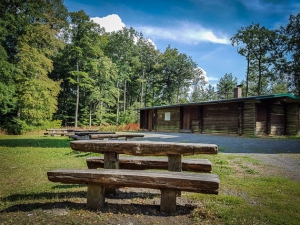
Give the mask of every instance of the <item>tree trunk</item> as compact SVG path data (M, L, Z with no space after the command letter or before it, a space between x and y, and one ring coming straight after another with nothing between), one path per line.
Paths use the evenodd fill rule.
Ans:
M79 104L79 75L77 75L77 85L76 98L76 102L75 117L75 128L77 128L78 124L78 110L79 106L78 108ZM77 62L77 72L79 72L79 68L78 61Z
M91 127L91 126L92 122L91 124L92 118L92 107L90 103L89 117L89 127Z
M246 90L245 97L248 97L249 84L249 80L250 68L250 59L249 54L248 52L247 59L247 67L246 82Z
M142 75L141 90L140 101L141 107L143 104L143 96L144 88L143 90L144 86L144 70L143 68Z
M117 108L116 119L116 123L118 126L119 116L119 105L120 97L119 84L118 86L119 82L117 82L118 95L117 98Z
M127 82L125 78L124 85L124 94L123 92L124 97L123 110L124 114L126 111L126 95L127 89L126 85L127 87Z
M258 80L257 93L258 97L261 93L261 57L258 61L258 71L259 69L258 74Z

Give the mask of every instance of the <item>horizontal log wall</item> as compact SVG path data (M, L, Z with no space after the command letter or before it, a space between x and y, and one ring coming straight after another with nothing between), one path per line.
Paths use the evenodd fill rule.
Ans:
M230 133L237 134L238 132L239 116L238 103L229 103L227 104L221 104L207 105L203 106L202 125L203 126L202 131L205 133Z
M268 134L268 105L265 101L265 103L260 103L256 104L256 135L264 135Z
M200 122L202 122L198 119L199 120L191 120L191 129L192 131L197 133L201 132L200 127Z
M285 105L280 103L276 103L275 101L270 108L270 121L268 129L270 135L284 135L285 133Z
M255 102L244 102L243 109L242 129L242 134L247 135L256 135L256 111Z
M157 131L164 132L162 131L169 132L178 132L180 128L180 107L173 107L175 108L171 108L159 109L157 111L157 120L156 131ZM165 120L165 115L166 113L170 113L170 120L168 121Z
M287 104L286 107L286 134L289 135L294 135L298 134L299 130L299 108L298 104Z

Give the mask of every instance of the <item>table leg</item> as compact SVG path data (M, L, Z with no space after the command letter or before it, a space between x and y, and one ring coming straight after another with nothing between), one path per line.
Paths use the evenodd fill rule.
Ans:
M106 152L108 153L104 153L104 169L119 169L119 155L117 153L111 152ZM106 194L117 194L118 189L108 188L106 188L105 191Z
M168 169L169 171L182 172L182 156L180 155L168 155ZM181 196L181 191L176 191L177 196Z
M177 192L176 190L168 189L161 189L161 198L160 211L163 212L176 212L176 196Z

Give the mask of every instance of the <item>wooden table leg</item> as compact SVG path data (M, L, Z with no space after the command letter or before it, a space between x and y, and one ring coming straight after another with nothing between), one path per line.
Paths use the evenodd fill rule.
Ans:
M104 169L119 169L119 155L117 153L111 152L106 152L108 153L104 153ZM117 194L118 190L119 189L107 188L105 190L106 195L107 194Z
M168 155L168 169L169 171L182 172L182 156L180 155ZM176 195L179 196L181 196L181 191L176 191Z
M176 212L176 196L177 192L176 190L168 189L161 189L161 196L160 211L163 212Z
M105 199L104 191L105 189L104 187L98 184L88 184L87 197L87 206L88 208L93 210L97 210L102 206L104 205Z

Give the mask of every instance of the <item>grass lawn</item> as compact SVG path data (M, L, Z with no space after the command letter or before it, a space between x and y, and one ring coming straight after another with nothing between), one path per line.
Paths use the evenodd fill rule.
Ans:
M85 210L86 185L69 185L49 182L46 174L48 170L63 168L87 168L85 161L87 157L95 154L76 152L69 147L70 141L68 137L44 137L40 135L33 135L11 136L1 135L0 140L0 224L106 224L109 214ZM183 193L183 197L187 198L192 202L201 202L201 204L193 209L189 217L196 224L279 224L299 224L300 218L300 187L299 182L283 177L276 173L277 168L268 167L260 162L249 157L238 155L219 153L218 155L201 157L210 159L213 165L213 173L218 174L221 181L219 195L209 195L190 193ZM53 214L54 209L58 209L57 213ZM67 210L58 211L63 208Z

